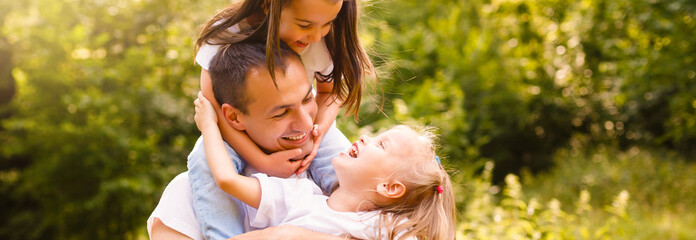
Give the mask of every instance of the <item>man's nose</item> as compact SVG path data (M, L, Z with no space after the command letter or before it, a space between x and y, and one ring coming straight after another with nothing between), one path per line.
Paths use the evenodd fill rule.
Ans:
M296 114L293 122L293 126L294 130L302 131L305 132L309 131L313 128L314 122L313 117L310 112L306 109L302 107L296 112Z

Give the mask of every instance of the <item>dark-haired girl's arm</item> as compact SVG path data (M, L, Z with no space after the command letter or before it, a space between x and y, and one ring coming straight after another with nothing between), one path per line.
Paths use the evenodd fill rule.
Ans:
M333 86L333 82L317 82L316 87L317 90L316 99L318 110L315 119L315 123L317 127L314 138L315 143L312 151L301 163L301 167L297 170L296 175L306 170L316 155L321 142L323 138L335 120L340 110L341 103L331 95L331 93Z

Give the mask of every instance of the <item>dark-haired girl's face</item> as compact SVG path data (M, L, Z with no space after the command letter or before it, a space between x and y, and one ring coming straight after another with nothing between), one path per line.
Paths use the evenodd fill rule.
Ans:
M342 7L343 1L329 0L291 0L290 4L281 11L279 30L279 38L291 47L294 51L299 53L303 51L309 44L317 42L323 38L328 33L332 26L332 22L336 17Z

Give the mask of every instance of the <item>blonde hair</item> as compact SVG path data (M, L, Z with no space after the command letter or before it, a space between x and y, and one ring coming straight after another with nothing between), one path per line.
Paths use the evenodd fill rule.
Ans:
M418 133L421 143L415 145L411 155L415 159L401 168L395 170L393 176L397 177L407 187L404 196L393 202L384 206L377 206L381 209L379 235L392 239L404 239L411 236L421 239L437 240L444 239L449 240L455 238L455 220L456 214L453 190L449 175L436 158L434 128L400 125L394 128L406 127ZM386 228L386 233L381 232ZM404 233L402 236L397 234ZM438 193L440 188L442 192Z

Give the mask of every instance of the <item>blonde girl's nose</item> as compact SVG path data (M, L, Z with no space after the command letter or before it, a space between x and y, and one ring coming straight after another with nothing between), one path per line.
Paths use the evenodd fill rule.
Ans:
M367 141L369 140L369 137L365 135L361 135L359 138L359 141L364 144L368 142Z

